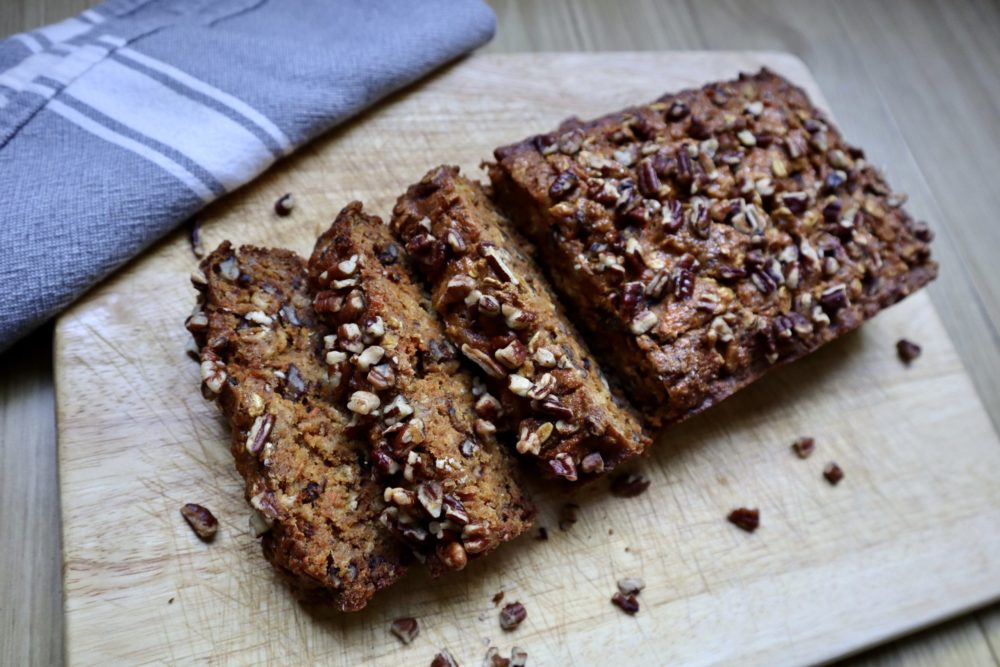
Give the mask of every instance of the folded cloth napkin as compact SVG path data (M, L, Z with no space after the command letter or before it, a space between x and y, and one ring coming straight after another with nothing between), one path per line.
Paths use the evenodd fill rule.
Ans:
M480 0L112 0L74 18L0 41L0 351L73 301L88 288L211 201L249 181L282 156L389 93L492 38L495 16Z

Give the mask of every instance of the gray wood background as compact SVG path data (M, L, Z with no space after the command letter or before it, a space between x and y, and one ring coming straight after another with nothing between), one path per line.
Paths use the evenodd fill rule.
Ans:
M674 2L651 0L489 0L498 15L498 33L485 52L701 49L755 49L791 51L806 61L824 90L848 139L863 146L873 162L887 166L891 183L912 194L910 208L938 232L934 251L942 266L941 277L930 288L931 296L996 426L1000 426L1000 281L995 256L1000 249L1000 188L993 185L1000 171L1000 6L997 0L693 0ZM59 522L51 351L52 329L47 325L0 357L0 507L3 546L0 550L0 665L49 665L63 662ZM859 665L1000 665L1000 605L995 605L854 657L847 662ZM66 18L96 3L88 0L0 0L0 37Z

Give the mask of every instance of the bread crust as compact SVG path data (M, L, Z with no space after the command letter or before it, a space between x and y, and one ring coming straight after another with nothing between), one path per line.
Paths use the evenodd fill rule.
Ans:
M482 186L461 176L457 167L442 166L431 170L419 183L412 185L396 204L391 225L415 258L414 265L430 286L435 309L444 322L447 335L487 385L476 401L480 418L513 435L517 453L533 459L544 476L574 481L591 479L644 452L650 442L633 407L614 397L604 376L532 258L532 250L488 198Z
M571 119L554 132L497 149L489 171L497 202L536 246L553 283L596 352L622 378L632 400L656 427L680 421L726 398L779 364L791 362L848 332L935 278L938 267L930 258L931 231L900 207L906 197L891 191L884 178L811 102L803 91L766 68L759 73L682 92L588 122Z

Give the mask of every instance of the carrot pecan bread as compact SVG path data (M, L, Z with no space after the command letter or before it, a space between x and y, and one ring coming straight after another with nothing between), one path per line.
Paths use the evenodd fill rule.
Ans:
M381 515L382 522L427 561L432 573L464 568L469 557L486 553L530 528L535 509L519 485L511 459L473 411L472 378L463 370L427 300L409 275L405 256L380 218L364 214L360 201L349 204L320 238L309 262L309 278L316 290L315 311L337 330L326 339L326 360L332 377L340 383L339 398L354 415L353 431L368 439L377 477L389 506Z
M371 480L366 444L348 434L349 416L332 402L333 386L322 356L323 332L313 314L304 261L289 251L243 247L237 252L226 242L204 260L192 279L199 292L200 309L186 322L201 349L201 372L205 396L216 399L232 430L231 448L238 469L246 483L246 495L254 510L250 525L263 536L264 555L308 598L329 601L346 611L361 609L375 592L402 576L408 554L377 520L384 506L381 486Z
M935 278L937 269L929 254L930 230L899 207L906 198L891 191L880 172L867 163L862 151L845 143L834 126L800 89L768 70L684 92L589 122L568 121L558 131L495 150L496 163L488 166L498 202L534 243L559 293L573 306L582 330L623 377L633 398L656 425L680 420L720 401L778 364L794 360L843 334Z
M649 442L632 407L616 403L598 367L563 312L520 238L489 200L481 186L459 175L457 167L436 167L398 199L391 227L404 242L417 268L431 285L434 307L445 322L447 337L483 371L488 389L479 395L475 407L479 418L515 431L517 452L536 457L545 474L574 481L608 471L622 461L643 452Z

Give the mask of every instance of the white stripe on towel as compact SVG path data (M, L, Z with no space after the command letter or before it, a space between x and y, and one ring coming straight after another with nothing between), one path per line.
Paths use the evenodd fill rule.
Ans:
M163 74L183 85L195 91L213 99L239 114L258 127L275 140L285 155L291 154L292 148L291 143L285 134L267 117L243 101L200 80L173 66L127 47L117 50L117 54Z
M107 59L93 67L64 89L64 93L136 132L171 147L206 170L228 190L234 189L270 165L275 160L267 146L254 134L223 114L175 91L159 82L112 59Z
M21 33L10 36L20 42L33 53L38 53L44 50L44 48L38 40L29 34L25 33Z
M178 163L149 147L113 131L57 100L51 100L46 108L54 112L83 129L107 141L132 152L156 164L182 182L205 202L212 201L216 197L199 179Z
M90 31L96 26L92 23L90 23L74 18L70 18L63 21L39 28L34 31L54 43L63 42Z

